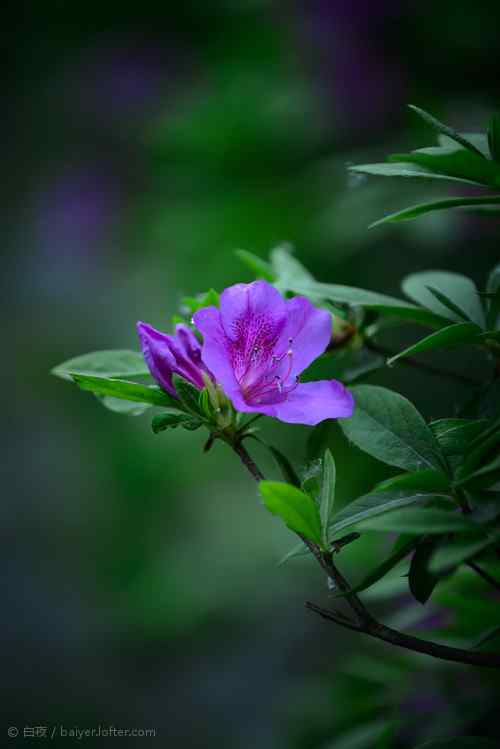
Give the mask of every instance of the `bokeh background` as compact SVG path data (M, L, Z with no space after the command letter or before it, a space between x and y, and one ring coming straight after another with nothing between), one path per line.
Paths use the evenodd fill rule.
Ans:
M304 599L327 601L323 578L308 560L276 566L295 539L260 505L255 486L223 444L204 456L200 433L151 434L149 417L129 418L105 411L92 396L48 375L52 366L79 353L104 348L137 348L135 322L140 318L166 330L183 296L251 278L233 252L242 247L264 257L277 242L292 241L300 259L320 279L397 294L405 273L435 267L468 272L481 284L498 254L498 220L462 214L435 215L412 223L367 231L369 222L447 187L350 178L348 164L382 160L387 153L432 144L432 133L404 107L415 102L464 130L483 130L499 99L498 2L393 2L227 0L173 4L17 2L17 23L3 28L8 60L3 163L6 217L3 306L5 380L2 525L2 670L7 696L1 703L6 726L37 726L154 728L161 745L239 749L310 749L383 747L384 720L399 720L395 746L410 747L427 738L465 733L496 736L491 720L498 694L493 675L395 652L324 623L303 609ZM372 374L369 380L404 391L428 417L451 416L467 389L402 366ZM353 499L386 475L383 466L348 448L334 424L325 437L337 458L340 503ZM262 422L265 435L303 467L314 452L309 429ZM354 577L383 553L373 539L362 540L344 555ZM436 360L474 376L483 362L447 357ZM377 604L388 620L404 614L405 597ZM255 455L268 475L277 475L268 457L256 446ZM392 332L394 348L413 331ZM128 738L130 747L148 741Z

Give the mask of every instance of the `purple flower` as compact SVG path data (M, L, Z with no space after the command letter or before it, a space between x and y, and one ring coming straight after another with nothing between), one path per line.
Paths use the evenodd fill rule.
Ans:
M176 334L172 336L161 332L146 323L138 322L137 329L144 358L152 375L159 385L172 395L177 396L172 380L172 376L175 372L200 389L204 389L203 372L208 372L201 358L201 347L196 337L188 326L183 324L176 324Z
M286 422L314 425L328 418L351 417L354 405L353 397L340 382L334 380L300 383L298 375L326 350L331 337L331 317L328 312L316 308L305 298L299 296L286 301L277 290L265 281L257 281L250 284L237 284L225 290L220 297L220 310L215 307L208 307L198 310L194 316L194 323L203 335L202 360L238 411L263 413Z

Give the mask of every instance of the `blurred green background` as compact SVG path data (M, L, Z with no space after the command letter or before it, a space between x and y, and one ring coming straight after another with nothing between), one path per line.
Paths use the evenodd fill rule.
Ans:
M233 252L241 247L263 256L282 240L294 242L299 259L320 279L397 294L403 274L433 267L467 272L481 284L498 254L498 219L450 213L368 232L367 225L384 214L448 189L439 186L348 177L348 164L383 160L386 153L433 144L432 133L404 107L411 101L465 130L484 130L490 112L499 105L498 2L394 2L230 0L146 5L110 3L18 3L18 22L3 30L9 59L4 147L5 205L13 227L6 232L4 324L8 362L5 391L3 526L3 678L9 694L2 708L6 726L26 726L98 726L153 728L162 745L238 749L310 749L383 747L384 719L400 721L395 746L410 747L430 737L468 733L496 736L491 720L499 693L493 675L397 653L320 621L302 608L304 599L328 601L323 578L308 560L275 565L295 540L262 508L254 485L223 444L204 456L200 433L152 434L148 417L133 419L106 412L93 397L49 376L50 368L69 357L95 349L138 347L134 324L139 318L166 330L182 296L251 279ZM467 395L466 388L401 366L372 375L369 380L403 391L429 417L451 416ZM327 435L337 461L341 502L350 501L385 476L384 467L348 447L334 424ZM303 467L308 459L308 428L263 423L264 434ZM344 554L354 577L384 552L369 536ZM404 612L404 595L379 609L393 617ZM254 451L267 475L277 475L268 457L257 447ZM473 377L483 364L470 358L460 367ZM392 333L394 348L413 334L407 329ZM461 359L445 355L433 358L453 370Z

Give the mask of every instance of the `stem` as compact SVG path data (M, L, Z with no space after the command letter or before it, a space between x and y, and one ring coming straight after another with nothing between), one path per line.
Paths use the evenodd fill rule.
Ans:
M240 458L242 462L255 480L258 482L264 480L264 476L258 467L249 454L243 446L241 442L237 442L232 445L233 449Z
M500 655L492 653L477 652L448 646L421 639L390 628L373 620L373 624L366 624L362 626L347 625L344 621L330 611L320 607L313 603L307 602L306 607L324 618L335 622L340 625L408 650L421 653L443 660L484 667L500 668Z
M332 611L322 608L311 602L306 602L306 607L328 620L332 621L345 628L362 633L391 644L416 652L422 653L443 660L484 667L500 668L500 654L479 652L452 647L417 638L386 626L375 619L355 593L351 592L351 587L334 563L331 552L324 552L313 542L298 534L301 539L307 546L321 567L343 593L347 593L346 599L356 618L356 622L349 620L337 611ZM263 474L240 442L236 441L230 445L255 480L260 481L264 479Z
M468 386L479 386L480 384L473 379L459 373L444 370L411 357L404 357L399 361L403 364L425 371L430 374L440 377L447 377ZM366 338L364 342L366 347L376 353L387 358L391 358L396 353L379 344L370 338Z
M473 570L491 586L500 592L500 582L498 581L492 576L487 572L480 567L476 562L470 560L466 562L467 566Z

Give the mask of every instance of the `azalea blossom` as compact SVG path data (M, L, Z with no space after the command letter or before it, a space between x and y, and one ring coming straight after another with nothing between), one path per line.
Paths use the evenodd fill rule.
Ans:
M201 346L192 330L186 324L176 324L176 335L168 335L143 322L137 322L137 329L144 358L153 377L159 385L173 396L178 397L172 382L172 374L177 373L201 390L205 387L203 373L208 371L201 358Z
M351 394L339 381L329 380L301 383L298 377L312 362L324 352L330 340L332 326L330 314L313 306L309 300L298 296L286 301L275 288L265 281L257 281L249 284L237 284L226 289L220 296L220 309L212 306L200 309L194 314L193 322L204 337L201 355L202 362L221 386L237 411L262 413L286 422L314 425L328 418L351 417L355 403Z

